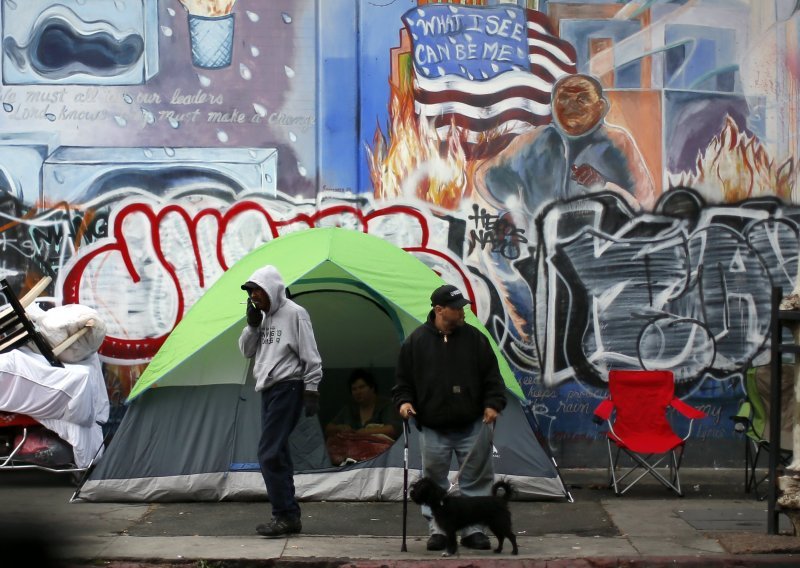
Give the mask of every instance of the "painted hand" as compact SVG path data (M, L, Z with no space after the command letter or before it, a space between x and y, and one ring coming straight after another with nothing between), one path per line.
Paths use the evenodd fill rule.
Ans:
M580 184L588 188L592 187L605 185L606 180L596 169L585 163L579 166L573 164L571 167L571 177Z

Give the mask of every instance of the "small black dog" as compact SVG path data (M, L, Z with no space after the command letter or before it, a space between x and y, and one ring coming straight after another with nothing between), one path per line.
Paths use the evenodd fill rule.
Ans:
M498 547L493 551L499 554L502 550L505 537L512 543L512 555L519 554L516 539L512 529L511 518L508 503L513 491L511 484L506 481L498 481L492 487L492 496L470 497L449 494L428 477L422 477L410 487L410 497L416 504L429 506L438 525L446 533L447 545L444 556L455 554L457 550L456 531L472 524L485 524L498 539ZM503 491L503 495L498 495L499 490Z

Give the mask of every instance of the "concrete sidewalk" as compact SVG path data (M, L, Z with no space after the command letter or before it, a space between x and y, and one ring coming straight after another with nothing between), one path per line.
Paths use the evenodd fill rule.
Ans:
M215 560L218 565L388 566L421 565L440 560L440 554L425 551L426 527L414 503L408 506L407 551L402 553L402 503L303 503L303 533L289 538L270 540L255 535L254 526L269 517L269 503L256 502L123 504L68 502L74 489L65 478L37 472L3 472L0 481L3 534L0 549L7 552L18 535L38 535L62 566L132 565L206 565ZM459 548L459 556L445 561L448 566L519 563L523 559L526 566L654 566L679 564L693 566L800 566L800 537L790 536L789 520L781 516L781 535L766 535L767 505L743 493L743 470L683 470L682 480L686 495L681 499L650 480L618 498L606 486L606 470L567 470L562 473L576 501L515 501L510 503L521 554L513 558L507 542L503 554ZM25 550L16 544L18 553L25 557Z

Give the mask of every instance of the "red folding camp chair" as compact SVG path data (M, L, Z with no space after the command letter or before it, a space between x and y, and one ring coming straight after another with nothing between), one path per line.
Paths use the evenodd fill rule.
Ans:
M682 497L679 473L685 442L691 433L693 421L707 415L703 412L690 406L674 396L674 378L671 371L613 370L609 372L609 397L598 406L593 414L608 423L607 439L610 475L615 493L621 496L648 473ZM671 407L690 420L687 434L683 438L677 435L667 419L667 409ZM633 460L633 465L621 476L616 475L622 451ZM669 478L665 477L656 468L669 457ZM622 482L640 468L643 472L623 487ZM611 446L616 446L616 453Z

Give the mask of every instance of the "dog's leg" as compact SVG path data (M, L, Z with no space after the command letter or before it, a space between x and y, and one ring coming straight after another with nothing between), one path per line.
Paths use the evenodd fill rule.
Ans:
M446 533L447 543L446 550L443 556L455 555L457 551L457 536L456 531L448 528Z
M496 549L494 549L493 553L500 553L502 552L504 539L503 533L494 533L498 540L498 545Z
M486 525L492 533L498 540L498 544L497 548L493 550L494 553L498 553L502 552L503 544L505 536L504 536L507 532L503 522L502 524L495 522Z
M518 555L518 549L517 545L516 538L513 532L509 532L508 537L508 538L512 545L512 555Z

